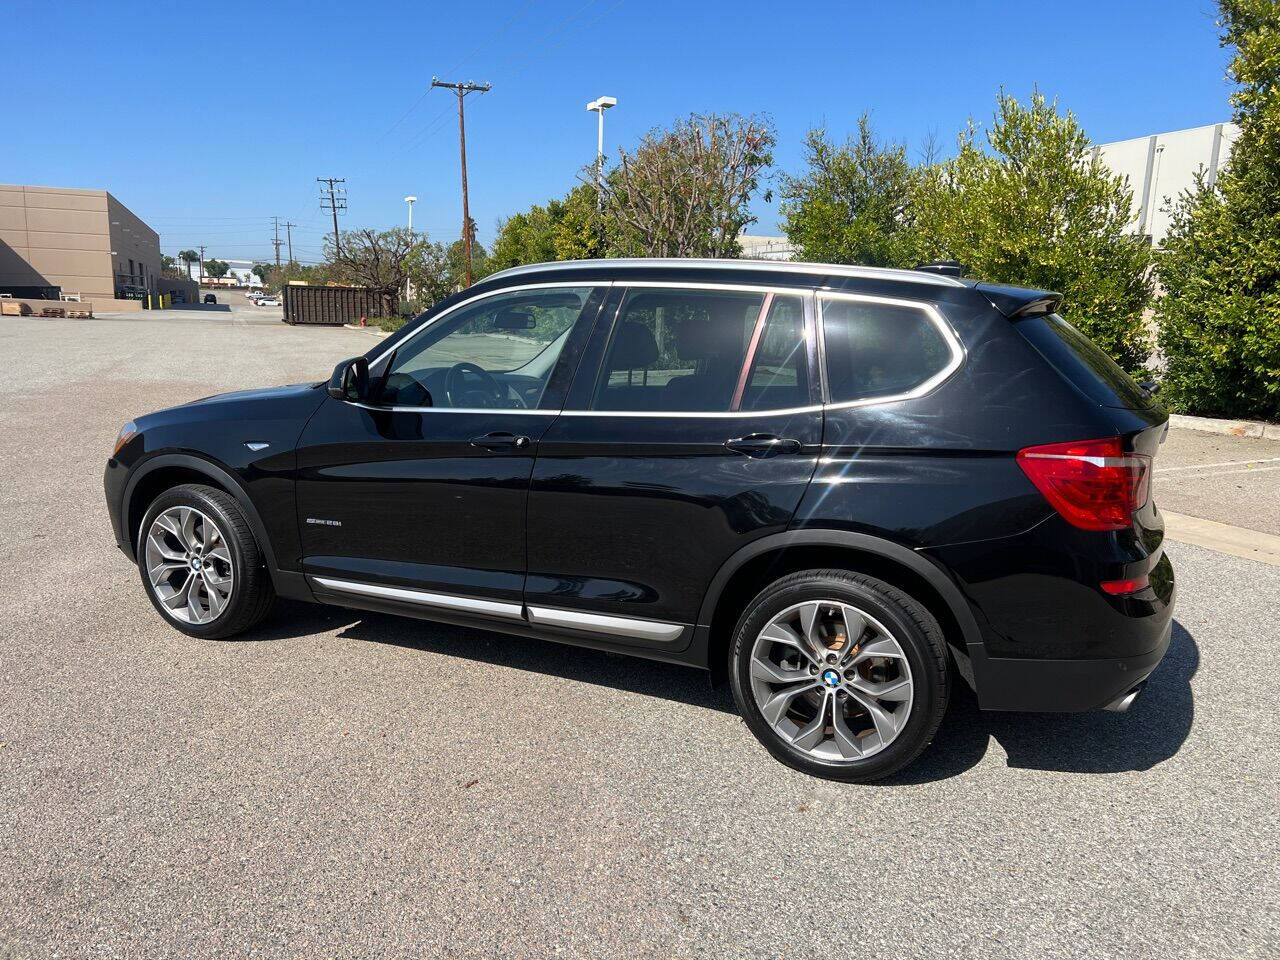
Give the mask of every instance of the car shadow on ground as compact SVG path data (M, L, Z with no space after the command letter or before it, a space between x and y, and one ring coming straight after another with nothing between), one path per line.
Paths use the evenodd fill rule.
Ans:
M977 764L986 754L993 738L1006 751L1008 767L1036 770L1100 774L1147 770L1175 755L1190 733L1195 711L1190 682L1200 665L1199 647L1190 633L1176 620L1167 654L1128 713L1095 712L1066 714L985 712L978 710L976 695L961 681L935 740L919 760L900 775L884 782L901 784L928 782L956 776Z
M879 782L885 785L909 785L948 779L962 774L983 760L994 740L1005 750L1009 767L1035 770L1100 774L1147 770L1175 755L1190 733L1195 709L1190 682L1200 665L1199 648L1191 634L1175 620L1169 651L1128 713L1101 712L1066 714L980 712L973 692L960 680L937 736L921 757L901 774ZM624 655L406 618L326 606L280 601L275 614L246 640L282 639L336 630L341 638L386 644L537 673L726 712L736 711L727 686L713 687L704 671Z
M261 629L245 636L246 640L282 639L338 629L341 638L381 643L608 687L619 691L670 700L710 709L735 712L728 687L713 689L705 671L608 652L410 618L297 602L278 601L278 608Z

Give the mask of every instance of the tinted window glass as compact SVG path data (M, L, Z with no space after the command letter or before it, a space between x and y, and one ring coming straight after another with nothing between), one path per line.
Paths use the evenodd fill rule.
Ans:
M731 291L634 289L627 292L618 315L596 391L594 410L715 412L730 410L750 339L763 301L763 294Z
M917 307L823 297L822 312L830 402L836 403L897 395L911 391L944 370L952 360L950 345L925 311Z
M386 405L425 406L428 392L431 406L449 408L537 408L560 352L590 293L590 288L557 288L495 295L446 316L399 346L388 370L378 402Z
M780 409L807 405L810 401L807 352L804 336L803 302L800 297L774 295L760 335L738 409L749 410Z
M1032 345L1065 377L1087 396L1101 405L1138 409L1148 407L1153 403L1135 382L1099 347L1057 314L1030 317L1016 321L1015 326Z

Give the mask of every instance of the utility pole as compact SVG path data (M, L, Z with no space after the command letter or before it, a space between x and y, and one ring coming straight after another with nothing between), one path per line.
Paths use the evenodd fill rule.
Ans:
M345 188L339 187L335 190L335 185L346 183L344 178L324 178L318 177L316 182L327 185L327 196L323 191L320 198L321 208L332 211L335 251L335 255L340 254L340 244L338 226L338 212L346 210Z
M290 265L294 262L292 251L291 230L294 224L288 222L286 223L288 254L288 261Z
M462 233L464 244L466 263L466 286L470 286L472 281L472 245L473 241L469 211L465 141L464 98L470 92L487 92L492 88L490 83L477 84L470 82L464 83L444 82L433 76L432 87L441 87L453 90L458 98L460 147L462 199Z
M198 284L203 282L204 276L203 267L205 247L203 244L198 247L199 253Z
M278 272L281 265L280 260L280 251L281 241L278 234L279 223L278 222L278 217L273 217L273 222L274 236L272 241L275 253L275 265Z

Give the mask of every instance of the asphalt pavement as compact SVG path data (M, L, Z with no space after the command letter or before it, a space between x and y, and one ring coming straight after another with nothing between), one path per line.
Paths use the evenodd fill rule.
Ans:
M25 319L0 325L0 444L6 479L0 486L0 956L123 957L551 957L1275 957L1280 949L1276 866L1279 862L1280 568L1171 542L1181 590L1172 650L1129 714L980 714L970 695L958 695L937 740L904 776L876 786L846 786L805 777L773 762L702 673L609 654L335 608L283 603L261 629L237 641L198 642L163 625L107 529L100 471L120 424L134 414L228 389L318 379L374 341L361 331L287 327L238 308L221 313L171 312L90 321ZM1198 468L1157 474L1156 493L1189 513L1221 504L1234 525L1274 522L1280 471L1231 473L1202 465L1280 455L1174 434L1156 466Z

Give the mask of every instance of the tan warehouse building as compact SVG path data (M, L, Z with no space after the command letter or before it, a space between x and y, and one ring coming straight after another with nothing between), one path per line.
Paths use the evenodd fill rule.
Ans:
M196 296L195 284L162 276L159 235L106 190L93 190L0 184L0 292L16 297L57 300L61 295L92 302L97 310L139 307L146 296L181 291L193 302Z

